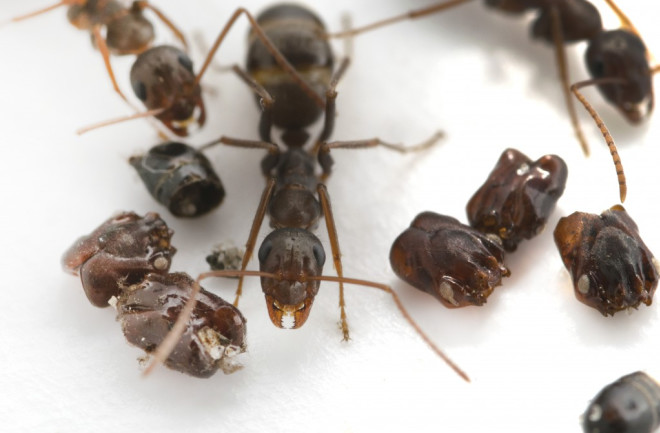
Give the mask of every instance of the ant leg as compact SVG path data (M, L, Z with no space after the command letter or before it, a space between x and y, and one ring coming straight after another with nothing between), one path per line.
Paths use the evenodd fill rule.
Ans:
M47 7L13 18L9 21L14 22L18 22L49 12L61 6L64 6L78 4L83 4L85 0L62 0Z
M434 145L438 140L444 136L443 131L438 131L429 138L421 143L411 146L407 146L399 144L393 144L385 142L377 138L367 140L349 141L340 141L328 143L322 143L319 149L318 158L319 163L323 169L322 180L325 180L330 174L333 161L330 155L330 150L339 148L348 149L369 148L379 146L402 153L414 152L426 149Z
M213 57L223 41L227 33L241 14L245 14L250 24L256 35L266 47L275 60L292 78L297 85L314 100L319 107L324 108L324 101L306 82L273 44L251 14L245 8L238 8L227 22L214 43L201 69L196 78L196 83L200 82L201 78L210 64Z
M391 295L398 309L405 319L428 346L455 372L466 381L470 382L468 375L455 363L436 345L432 341L422 330L420 326L416 323L407 311L396 293L392 288L386 285L370 281L343 277L319 276L310 276L309 279L312 280L327 281L340 283L340 282L374 288L384 291Z
M275 178L270 178L263 192L253 221L248 240L246 244L246 249L241 266L241 272L244 272L250 259L255 247L258 234L265 216L268 204L273 193L276 181ZM244 275L240 274L235 298L233 305L237 308L239 299L242 294L242 290Z
M450 0L445 2L433 5L425 8L409 11L403 14L378 21L372 23L364 26L355 28L350 30L333 33L328 33L324 36L327 38L341 38L350 37L382 27L392 24L410 19L416 19L439 12L470 1L471 0Z
M586 157L591 153L587 142L583 134L580 124L578 120L573 98L571 97L570 84L568 73L566 56L559 12L556 6L550 6L550 14L552 21L552 32L555 50L556 60L562 88L564 93L565 101L574 132L579 142L583 152Z
M106 43L105 39L101 33L101 25L97 23L93 28L92 32L95 43L102 55L105 66L108 73L114 89L125 102L130 106L137 111L140 111L130 103L119 87L111 64L109 50Z
M324 120L324 126L313 150L313 154L317 153L321 145L331 134L334 128L334 123L336 115L336 103L337 93L335 89L339 81L347 69L350 63L350 58L345 57L331 79L329 87L326 93L326 102Z
M616 78L603 78L583 81L571 85L570 89L575 95L589 113L600 130L608 146L615 167L619 185L620 200L623 204L625 200L627 192L626 178L619 154L613 139L608 129L596 111L586 99L577 89L590 85L609 84L616 83L621 84L623 80Z
M633 33L641 39L641 35L632 22L619 7L615 4L613 0L604 0L610 8L617 16L619 18L622 28L629 31Z
M262 161L262 171L265 176L269 177L272 170L277 164L279 159L280 151L278 146L271 142L239 139L223 136L198 148L201 151L205 150L218 144L222 144L244 148L255 148L267 150L268 154Z
M326 226L330 241L335 269L339 278L343 278L343 270L337 232L327 189L324 184L317 184L317 190L323 213L325 217ZM342 281L339 281L339 288L340 323L344 341L350 340L345 308L344 287Z
M260 97L260 104L262 111L259 126L259 133L262 140L266 142L272 142L271 135L272 127L273 123L272 118L272 109L274 102L274 100L267 90L252 78L250 75L237 65L233 65L231 69L238 77L252 89L252 91Z
M147 1L137 0L133 2L132 7L140 10L141 11L147 8L154 12L159 19L170 29L177 39L179 39L183 46L186 52L187 52L189 48L186 40L184 35L178 28L164 13L154 6Z

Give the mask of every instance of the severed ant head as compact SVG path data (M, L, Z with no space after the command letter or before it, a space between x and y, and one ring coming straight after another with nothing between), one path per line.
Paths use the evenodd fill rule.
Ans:
M652 79L652 71L649 64L647 49L641 38L632 32L625 30L614 30L601 33L591 41L585 55L586 62L591 75L595 79L611 79L617 82L598 84L598 88L605 99L617 107L627 120L634 124L641 122L653 111L654 101Z
M130 74L130 81L135 94L144 104L148 110L162 110L156 117L178 136L187 136L190 125L195 123L201 127L205 122L205 109L201 94L201 89L196 80L191 59L184 51L172 46L159 46L150 49L139 55L133 65Z
M309 280L305 277L321 275L325 259L325 253L321 243L317 237L308 231L294 228L282 228L271 232L263 241L258 253L261 271L275 274L278 278L261 277L261 283L270 317L274 325L281 328L294 329L301 327L308 318L314 299L319 290L320 280Z

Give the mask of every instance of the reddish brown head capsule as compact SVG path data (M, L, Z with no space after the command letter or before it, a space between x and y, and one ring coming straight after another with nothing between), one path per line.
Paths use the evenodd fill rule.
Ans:
M637 227L623 207L617 205L599 215L576 212L567 217L561 218L554 232L555 242L565 265L571 275L577 299L587 305L597 309L604 315L612 315L618 311L632 307L636 308L642 303L650 306L658 281L657 262L639 235Z
M483 233L491 233L501 238L505 251L514 251L523 239L530 239L539 233L544 227L559 198L565 189L568 171L565 163L560 157L553 155L546 155L533 162L525 155L514 149L507 149L501 156L495 167L484 184L471 198L467 206L467 214L470 225Z
M228 374L241 367L233 362L234 356L245 351L246 321L236 307L203 289L198 295L196 304L186 329L178 343L165 362L169 368L197 377L211 377L219 368ZM162 274L148 274L142 282L126 289L118 298L117 307L118 317L125 336L130 343L143 349L148 353L154 351L169 332L187 301L195 281L185 273Z
M396 274L411 285L434 296L450 309L470 305L483 305L495 287L501 284L501 279L511 274L503 263L504 250L498 242L470 227L462 224L453 218L429 212L425 212L418 215L412 222L410 227L395 240L390 253L390 262Z
M124 212L106 221L89 235L82 237L74 243L64 255L62 259L63 269L75 275L80 275L84 290L91 303L99 307L106 307L113 296L118 296L125 287L140 282L147 273L168 273L172 257L176 249L169 244L173 232L156 213L148 213L143 218L131 212Z

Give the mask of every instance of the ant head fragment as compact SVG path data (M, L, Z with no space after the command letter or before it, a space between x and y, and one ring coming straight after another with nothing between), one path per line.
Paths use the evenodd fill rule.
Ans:
M658 415L660 411L660 386L653 379L643 372L636 372L625 376L608 385L592 400L583 417L583 429L585 433L650 433L656 430L660 425L660 419Z
M190 146L176 142L168 142L154 146L146 155L132 157L129 162L134 166L152 196L160 203L166 206L173 215L180 217L194 217L202 215L210 211L219 205L225 196L225 192L222 184L209 161L201 152Z
M483 234L472 228L462 224L454 218L430 212L425 212L418 215L407 229L395 240L390 252L390 262L396 274L411 285L434 296L450 309L472 305L483 305L495 287L501 284L501 279L511 274L503 263L504 251L498 238Z
M261 271L278 275L277 279L265 277L260 278L270 317L274 325L281 328L293 329L301 327L308 318L314 299L319 290L320 280L307 280L307 276L320 276L325 262L325 254L322 245L316 236L305 230L293 228L284 228L273 231L265 238L260 247L258 254Z
M215 295L202 289L197 296L197 302L187 326L175 349L171 352L164 364L170 368L197 377L211 377L219 368L228 374L241 367L234 363L233 357L245 351L246 320L234 306ZM130 343L143 349L148 353L154 351L167 335L190 296L195 281L185 273L161 274L149 274L138 284L131 286L118 297L117 312L125 336Z
M165 109L156 117L173 132L180 136L188 136L188 125L196 123L201 127L205 121L205 109L201 94L201 89L194 74L192 61L184 51L172 46L157 46L146 51L139 55L131 68L130 77L131 84L136 96L140 99L148 110Z
M594 79L612 79L618 82L598 84L598 88L605 99L617 107L622 114L632 123L638 123L645 119L652 111L654 103L652 81L652 75L647 56L647 52L644 42L636 35L626 30L602 31L590 44L585 55L588 68Z
M549 217L565 188L568 172L566 164L560 157L553 155L546 155L534 161L515 149L507 149L502 155L486 181L467 203L467 214L470 225L481 232L494 234L500 238L506 251L514 251L523 239L531 239L543 229Z
M173 232L156 213L147 213L143 218L131 212L124 212L106 221L89 235L82 237L75 242L64 255L62 259L63 269L75 275L80 275L84 291L91 303L99 307L106 307L110 299L119 295L125 287L139 282L147 273L167 273L170 267L172 257L176 250L169 242Z
M562 259L572 278L576 297L580 301L596 309L604 315L612 315L618 311L637 307L642 303L650 306L659 278L656 260L642 240L635 223L621 206L617 205L599 215L576 212L567 217L561 218L554 232L555 241Z

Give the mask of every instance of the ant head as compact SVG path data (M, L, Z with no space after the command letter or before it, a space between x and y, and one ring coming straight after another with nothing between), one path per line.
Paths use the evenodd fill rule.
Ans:
M160 203L168 207L172 214L179 217L194 217L202 215L217 207L223 200L225 193L223 186L220 180L208 159L198 150L182 143L174 142L167 142L155 146L145 155L132 157L129 161L135 168L152 196Z
M192 61L184 51L172 46L159 46L150 49L139 55L132 67L130 75L132 87L136 95L149 110L165 108L165 110L156 116L160 120L173 132L180 136L188 136L188 126L195 121L201 127L205 120L205 112L200 87L195 78Z
M153 25L143 15L141 9L132 8L130 13L125 14L107 24L106 41L108 47L113 53L121 55L142 53L150 47L154 39L155 35Z
M631 123L637 123L643 120L651 113L653 106L652 74L648 61L646 48L642 40L635 34L626 30L615 30L601 33L591 41L586 53L586 62L593 79L619 79L621 83L599 84L598 88L606 100L615 105Z
M308 231L294 228L273 230L264 240L259 250L258 255L261 271L276 274L278 278L261 277L261 284L265 296L270 317L274 325L281 328L292 329L301 327L308 318L314 299L319 289L320 281L316 280L310 281L307 277L321 275L325 257L325 253L319 239Z
M96 24L103 24L110 21L113 16L119 15L124 11L124 7L120 2L112 0L108 1L90 0L86 0L70 5L67 14L70 23L80 30L91 30Z
M317 226L321 213L321 207L314 194L303 186L298 184L291 184L277 191L272 198L269 205L269 214L271 218L271 226L276 228L287 227L295 227L303 229L313 229Z

